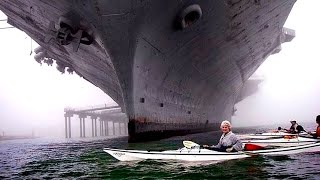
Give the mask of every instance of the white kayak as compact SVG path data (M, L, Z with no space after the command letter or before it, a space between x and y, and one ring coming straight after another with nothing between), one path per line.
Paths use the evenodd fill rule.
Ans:
M316 139L312 138L303 137L295 135L289 135L282 137L278 138L260 139L254 139L256 138L248 139L242 139L241 141L244 143L249 143L264 147L269 146L280 146L284 147L297 146L304 145L317 142L320 141L320 139Z
M298 135L298 134L294 134L278 131L280 132L275 132L261 133L249 134L245 134L239 135L240 139L261 139L276 138L280 138L286 136L293 136ZM307 133L303 132L304 133L300 133L299 135L307 135Z
M104 151L108 153L115 158L121 161L143 160L147 159L168 160L172 160L193 161L220 161L227 160L245 158L250 156L243 152L231 152L231 153L212 151L212 150L196 148L189 149L185 147L177 150L157 151L132 150L129 150L105 148L104 147Z
M151 159L154 160L167 160L190 161L222 161L235 159L239 159L249 157L255 155L285 155L298 153L305 152L316 152L320 151L320 142L317 142L309 144L290 147L283 147L279 148L258 150L252 151L230 152L219 152L207 149L200 148L200 146L191 148L187 148L185 147L177 150L157 151L133 150L116 149L108 148L104 148L103 150L115 158L121 161L131 161Z

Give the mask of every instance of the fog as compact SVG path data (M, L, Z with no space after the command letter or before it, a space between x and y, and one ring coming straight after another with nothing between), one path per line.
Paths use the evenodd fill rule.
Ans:
M257 71L258 76L264 76L264 82L260 84L258 93L251 96L236 105L237 110L236 115L232 119L234 125L239 126L246 126L265 125L286 123L290 125L289 120L295 119L302 124L310 122L315 122L315 116L320 114L320 63L319 46L320 38L319 33L320 25L318 19L320 13L318 9L320 1L312 0L307 1L297 1L287 20L285 27L291 28L296 30L296 36L293 41L282 45L282 51L275 55L270 56Z
M17 29L0 29L0 103L0 133L5 132L6 135L31 135L32 131L38 136L64 136L64 121L63 110L65 106L78 107L109 103L113 102L111 98L105 94L98 88L76 75L62 74L53 66L49 67L45 64L41 66L34 60L32 51L37 45L25 34ZM291 42L282 45L282 52L269 57L256 73L264 77L264 81L259 85L259 91L236 105L237 111L232 120L234 126L247 126L281 124L293 119L303 123L314 121L316 115L320 113L320 61L318 49L320 40L320 36L317 32L320 27L317 17L320 17L318 9L320 2L315 0L297 1L287 21L285 27L296 29L296 38ZM11 26L0 20L0 28ZM0 19L6 18L1 12Z
M37 47L36 42L31 43L31 39L24 33L19 30L15 29L8 29L0 30L0 47L1 51L0 56L0 129L1 136L3 132L7 135L31 135L33 130L36 136L64 136L64 109L66 106L77 107L83 107L113 102L113 100L99 89L90 83L76 75L62 74L55 68L55 64L49 67L45 64L41 65L36 62L33 57L34 53L30 54L31 50ZM0 27L6 27L11 26L0 20ZM2 13L0 19L6 18Z

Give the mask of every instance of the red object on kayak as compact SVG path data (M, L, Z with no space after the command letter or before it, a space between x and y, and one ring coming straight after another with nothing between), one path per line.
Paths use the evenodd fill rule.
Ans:
M265 148L264 147L254 144L246 143L244 147L244 150L247 151L261 150Z
M294 139L299 137L296 135L286 135L285 134L284 139Z

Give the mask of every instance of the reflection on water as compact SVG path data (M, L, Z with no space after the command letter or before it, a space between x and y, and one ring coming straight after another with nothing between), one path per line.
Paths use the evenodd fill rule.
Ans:
M166 161L159 161L149 160L137 162L120 162L114 159L110 156L101 150L105 147L110 147L136 149L176 149L182 147L182 140L191 140L200 143L216 143L220 136L220 132L211 132L177 137L160 141L142 143L128 144L126 137L111 139L87 139L83 140L49 139L41 139L20 140L4 141L0 142L0 179L18 179L25 178L29 179L60 178L80 178L134 179L196 179L270 179L281 179L285 178L294 179L320 179L320 153L309 153L286 156L257 156L244 159L235 160L220 162L188 162ZM237 130L245 132L249 130Z

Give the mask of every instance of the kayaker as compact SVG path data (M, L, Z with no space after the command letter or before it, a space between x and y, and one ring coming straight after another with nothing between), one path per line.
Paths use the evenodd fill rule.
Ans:
M292 125L291 126L289 130L287 129L283 129L287 131L287 133L297 134L298 132L298 134L302 132L306 132L302 126L298 124L295 120L291 120L293 121L290 121Z
M318 125L315 133L307 132L310 134L315 138L319 138L320 136L320 116L319 114L316 118L316 122Z
M226 121L222 121L220 128L223 134L222 135L220 139L218 144L213 146L203 145L204 148L206 148L217 151L226 152L234 152L241 151L242 149L242 143L240 139L231 131L231 124L229 121L225 120Z

